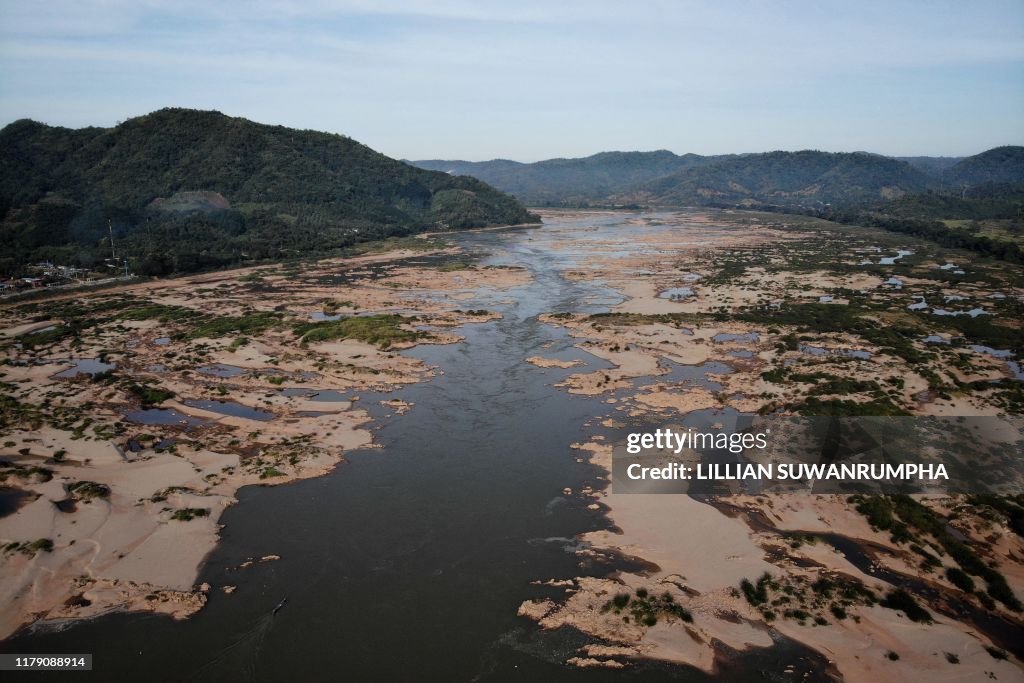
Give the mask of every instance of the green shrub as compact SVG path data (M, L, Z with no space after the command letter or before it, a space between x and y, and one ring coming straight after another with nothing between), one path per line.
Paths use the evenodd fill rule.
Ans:
M96 498L108 499L112 490L107 485L89 481L79 481L67 486L67 491L74 499L86 501Z
M919 605L913 596L903 589L894 589L888 593L884 599L880 602L881 606L891 609L901 611L912 621L920 623L931 623L933 620L930 614L923 608Z
M31 555L41 551L46 552L52 552L54 545L53 540L46 538L42 538L27 544L26 549Z
M132 383L128 385L128 390L139 399L143 407L148 407L159 404L166 400L173 398L175 395L173 391L149 385L136 383Z
M950 582L962 590L968 593L973 593L975 588L975 584L971 576L957 567L950 567L946 569L946 575Z
M198 508L182 508L174 511L171 518L177 521L190 521L196 518L207 517L210 513L210 509Z
M771 577L766 571L758 580L756 586L747 579L741 581L740 587L748 603L756 607L767 602L768 600L767 590L768 586L771 581Z
M986 651L995 659L1000 660L1008 660L1008 654L1004 650L997 648L993 646L985 646Z

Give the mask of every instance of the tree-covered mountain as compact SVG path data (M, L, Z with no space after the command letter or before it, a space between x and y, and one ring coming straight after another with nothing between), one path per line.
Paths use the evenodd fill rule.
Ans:
M1024 183L1024 166L1021 147L1000 147L972 157L913 157L895 158L869 153L832 153L816 151L776 152L718 156L676 155L669 151L645 152L607 152L580 159L553 159L529 164L505 160L474 162L434 160L411 162L421 167L477 177L531 205L554 206L675 205L764 205L798 207L818 207L828 204L863 205L929 191L938 192L960 190L965 183L974 186L989 183Z
M866 207L873 211L901 218L938 219L1007 219L1024 217L1024 183L987 183L980 185L950 190L908 194L893 200Z
M912 157L895 157L898 161L903 161L923 172L932 175L938 176L946 171L965 157L942 157L920 156Z
M1008 184L1024 183L1024 146L1000 146L961 160L945 172L944 177L947 183L955 187L966 185L973 186L990 183Z
M689 168L706 165L727 157L706 157L694 154L677 155L665 150L649 152L605 152L582 158L560 158L531 163L524 163L502 159L479 162L432 160L411 161L417 167L459 175L470 175L512 194L528 205L549 206L583 206L608 202L610 197L632 189L643 183Z
M108 219L113 224L115 239L143 272L187 271L236 263L244 260L329 252L365 240L441 228L460 229L538 220L514 199L474 178L422 170L385 156L341 135L260 124L210 111L167 109L129 120L113 128L65 129L22 119L0 130L0 238L5 246L0 272L12 272L29 259L89 264L109 254Z
M815 151L777 152L754 154L719 160L709 165L686 169L643 185L622 197L653 204L669 205L722 203L731 205L760 204L802 205L862 202L866 200L897 197L909 192L924 191L932 182L928 176L906 163L888 157L865 153L831 153Z
M1024 218L1024 147L998 147L968 158L940 157L887 157L870 153L782 152L704 157L667 152L605 153L581 159L556 159L530 164L501 160L486 162L427 161L414 163L450 173L475 175L533 205L588 207L642 206L647 207L700 206L741 207L811 215L849 224L874 226L930 239L948 246L965 248L1016 263L1024 263L1024 248L1018 241Z

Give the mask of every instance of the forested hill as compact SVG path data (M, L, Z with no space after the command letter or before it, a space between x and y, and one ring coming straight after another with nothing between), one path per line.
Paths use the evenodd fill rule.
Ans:
M15 272L25 261L47 259L60 263L89 265L109 254L108 221L137 271L155 274L222 266L249 260L328 252L366 240L441 228L459 229L537 221L517 200L474 178L423 170L385 156L341 135L260 124L210 111L167 109L129 120L113 128L64 129L22 119L0 130L0 238L5 247L0 263L0 273Z
M631 189L645 182L668 175L687 168L706 165L727 157L706 157L694 154L677 155L665 150L649 152L605 152L582 158L560 158L531 163L524 163L500 159L481 162L426 160L409 162L419 167L460 175L470 175L512 194L528 205L547 206L582 206L609 202L609 197Z
M895 157L898 161L903 161L907 163L921 171L931 175L938 175L946 171L965 157L941 157L917 156L915 157Z
M677 155L665 150L654 152L607 152L580 159L554 159L528 164L504 160L473 162L431 160L411 162L421 167L477 177L517 197L528 205L546 206L682 205L709 204L759 204L814 205L884 199L936 187L942 183L938 175L926 173L919 167L928 163L918 159L916 164L869 153L830 153L817 151L779 152L710 156L691 154ZM956 162L931 164L946 171Z
M956 186L974 186L993 183L998 184L1015 184L1024 183L1024 146L1003 146L994 148L980 154L963 159L949 169L945 174L945 178L949 184Z
M807 151L703 157L690 154L680 156L663 150L658 152L608 152L581 159L555 159L529 164L503 160L483 162L441 161L436 160L411 162L419 167L479 178L534 206L593 206L727 204L757 204L816 205L880 200L940 186L943 181L938 174L951 168L958 160L915 159L913 163L867 153L839 154ZM924 168L937 169L929 174Z
M479 178L531 205L569 206L674 205L766 205L804 209L871 204L916 193L961 191L964 185L973 187L994 183L1010 184L1024 182L1024 147L1001 147L967 158L931 157L894 158L870 153L831 153L818 151L778 152L714 156L676 155L671 152L608 152L580 159L555 159L527 164L504 160L473 162L431 160L411 162L419 166Z
M721 160L705 166L687 169L643 185L622 197L660 204L699 204L703 203L804 205L840 203L845 204L896 197L909 192L923 191L937 183L926 174L904 162L878 155L865 153L830 153L817 151L779 152L753 154Z

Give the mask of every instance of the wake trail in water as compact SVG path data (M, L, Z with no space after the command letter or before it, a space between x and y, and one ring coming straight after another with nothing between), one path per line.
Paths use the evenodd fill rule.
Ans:
M212 659L195 672L189 680L196 681L217 681L229 678L239 680L255 680L259 656L264 641L272 628L274 617L271 613L256 620L254 625L233 643L222 650Z
M255 680L259 660L264 643L272 628L278 612L290 601L290 597L286 596L270 613L258 618L251 627L233 642L219 651L187 680L192 681ZM326 575L331 562L329 558L322 562L315 578L306 584L306 588L298 593L299 598L312 592Z

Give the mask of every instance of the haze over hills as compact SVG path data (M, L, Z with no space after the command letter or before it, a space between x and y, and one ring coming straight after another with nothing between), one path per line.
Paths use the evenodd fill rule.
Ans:
M965 183L976 185L989 182L1024 183L1024 147L1000 147L969 158L918 157L899 159L868 153L832 153L816 151L778 152L718 156L676 155L669 151L647 152L609 152L579 159L556 159L527 164L502 160L483 162L416 161L415 165L456 174L470 174L533 205L574 206L630 204L636 203L658 205L709 204L751 205L770 204L796 207L818 207L828 204L850 205L893 199L910 193L950 190Z
M65 129L22 119L0 129L0 236L5 246L0 271L13 272L29 258L88 265L109 255L108 220L112 222L116 239L140 272L156 274L220 266L255 259L328 252L366 240L442 228L462 229L536 220L518 201L474 178L419 169L390 158L344 136L261 124L211 111L166 109L125 121L114 128Z

